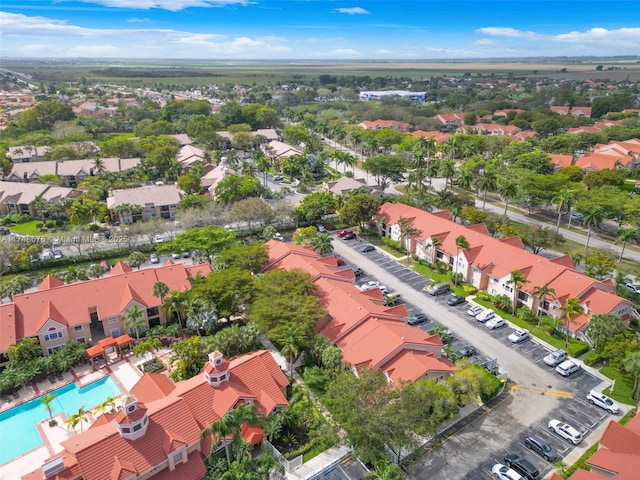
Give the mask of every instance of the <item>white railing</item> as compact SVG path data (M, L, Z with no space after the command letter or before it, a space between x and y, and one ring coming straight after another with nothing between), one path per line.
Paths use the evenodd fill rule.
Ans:
M268 446L272 452L277 461L282 464L286 471L290 473L295 469L299 467L303 464L303 455L300 455L290 460L286 459L278 450L275 446L272 445L269 441L265 439L264 444Z

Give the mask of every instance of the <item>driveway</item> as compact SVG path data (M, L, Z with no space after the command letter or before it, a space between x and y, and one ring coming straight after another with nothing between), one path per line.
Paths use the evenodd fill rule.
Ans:
M453 349L472 344L478 351L471 360L480 364L496 358L499 365L508 371L509 379L516 384L505 400L461 428L454 429L436 449L431 443L425 447L425 455L407 467L410 478L437 480L474 479L491 478L491 466L501 461L506 452L515 452L535 463L542 475L551 470L552 465L526 448L524 442L525 435L535 434L547 440L558 452L563 459L574 447L548 430L548 420L558 419L571 424L588 436L610 416L585 401L585 393L601 384L601 380L583 369L569 378L562 377L541 361L550 350L533 337L515 345L506 339L513 329L509 326L490 331L474 318L466 314L468 303L453 308L446 304L446 295L434 298L421 290L429 281L380 250L362 254L359 249L367 243L360 239L348 241L336 238L333 243L335 252L347 262L347 267L361 267L367 275L357 279L358 284L374 279L400 294L410 313L423 311L433 320L421 326L425 331L440 325L453 330ZM597 438L588 438L584 446Z

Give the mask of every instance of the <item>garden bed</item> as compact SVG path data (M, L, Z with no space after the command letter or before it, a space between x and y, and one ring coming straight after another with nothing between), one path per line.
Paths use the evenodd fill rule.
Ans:
M144 373L156 373L165 370L165 365L159 360L155 358L144 362L137 367Z

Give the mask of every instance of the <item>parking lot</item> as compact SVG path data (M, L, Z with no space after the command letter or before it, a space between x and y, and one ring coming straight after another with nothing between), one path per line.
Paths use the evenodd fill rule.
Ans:
M419 327L426 331L442 325L452 331L452 349L456 350L465 345L473 345L478 352L470 358L479 365L495 358L517 383L503 402L446 438L442 438L425 447L425 454L416 461L405 466L410 478L440 480L493 478L490 468L497 463L503 463L504 454L511 452L516 453L533 463L543 476L551 470L553 462L548 462L525 446L525 438L529 435L536 435L549 443L558 452L558 460L562 460L573 449L573 445L549 430L548 423L552 418L568 423L583 433L583 444L590 444L598 439L590 437L590 433L608 419L608 413L588 403L585 395L602 381L583 369L567 378L561 376L543 362L543 358L551 351L532 336L515 345L506 338L515 328L508 326L492 330L466 313L469 302L453 307L446 304L448 295L432 297L421 290L431 282L379 250L363 253L358 250L366 243L358 239L346 241L335 239L336 252L347 261L347 267L361 267L366 274L356 280L358 285L370 280L377 280L391 291L399 292L410 314L425 312L431 320Z

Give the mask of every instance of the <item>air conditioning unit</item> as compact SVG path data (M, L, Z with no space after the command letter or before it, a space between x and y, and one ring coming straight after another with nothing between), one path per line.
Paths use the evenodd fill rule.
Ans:
M42 465L44 479L50 478L52 476L64 470L64 461L62 456L58 456Z

